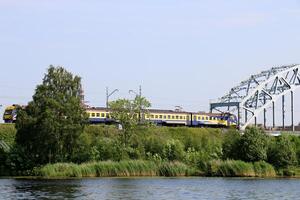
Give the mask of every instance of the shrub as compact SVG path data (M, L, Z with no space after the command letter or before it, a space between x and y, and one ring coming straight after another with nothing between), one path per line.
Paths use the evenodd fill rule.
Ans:
M260 129L253 127L246 129L245 133L241 136L240 143L239 154L240 152L240 159L247 162L253 162L267 160L268 139L268 136Z
M278 168L286 168L290 166L296 165L297 161L297 157L295 148L294 144L290 141L290 139L288 135L283 135L279 137L274 141L272 142L269 148L268 155L268 159L271 164Z
M235 130L232 129L225 133L225 134L222 145L223 155L223 159L240 159L240 144L241 136L239 132Z
M165 158L171 161L178 160L182 160L182 159L184 155L184 148L182 143L178 140L170 139L172 140L167 141L166 145L164 146L163 153Z

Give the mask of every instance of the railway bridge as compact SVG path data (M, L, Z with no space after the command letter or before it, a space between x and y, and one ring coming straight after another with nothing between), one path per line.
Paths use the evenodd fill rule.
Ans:
M263 119L262 127L267 128L267 111L271 110L272 128L277 128L276 119L277 115L275 114L276 107L280 102L281 112L281 116L282 122L281 127L284 131L286 127L286 105L287 97L290 101L290 108L291 131L295 131L294 118L294 96L296 89L300 88L300 65L296 64L291 65L274 67L269 70L263 71L255 75L251 75L248 79L243 81L238 85L232 88L227 94L215 101L210 103L210 112L229 112L234 114L237 116L238 126L243 131L248 125L252 124L257 125L257 118L262 115Z

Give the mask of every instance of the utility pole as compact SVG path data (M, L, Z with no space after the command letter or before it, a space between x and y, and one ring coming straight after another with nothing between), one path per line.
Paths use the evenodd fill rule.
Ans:
M106 87L106 109L108 109L109 105L108 106L109 102L109 97L113 95L114 93L120 91L117 89L113 90L110 94L109 91L108 87Z
M142 89L140 84L139 89L139 93L138 93L133 90L129 90L129 93L133 93L137 96L135 97L140 97L138 99L139 107L139 111L138 115L139 123L141 122L141 113L142 107L141 102L142 104L141 100L142 96Z

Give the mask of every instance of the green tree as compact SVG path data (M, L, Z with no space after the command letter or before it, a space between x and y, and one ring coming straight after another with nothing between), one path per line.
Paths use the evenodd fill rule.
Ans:
M277 138L271 144L268 153L268 161L276 167L279 168L283 168L294 165L297 163L297 157L295 147L293 143L291 141L288 135L283 135Z
M268 136L260 129L253 127L246 129L240 140L240 159L248 162L263 161L267 160L268 139Z
M240 142L241 136L239 132L233 129L231 130L230 130L226 133L225 134L222 146L223 159L231 159L236 160L240 159Z
M82 97L81 78L72 74L61 67L55 67L51 65L44 77L42 84L37 86L32 100L25 109L19 111L18 118L16 124L17 133L16 136L16 143L32 164L36 165L54 162L60 162L71 161L79 144L78 139L82 133L87 120L87 116L85 110L82 105Z
M182 143L178 140L170 139L172 140L167 141L167 143L165 145L163 150L164 158L168 159L170 161L178 160L178 161L182 160L182 159L184 155L184 147Z
M111 110L111 117L115 120L122 126L122 131L121 129L122 135L122 142L126 147L128 144L129 140L133 133L136 128L140 122L139 117L139 115L142 111L142 116L146 114L147 113L147 109L152 105L150 103L146 98L138 96L132 101L127 99L119 99L115 101L109 102L109 106Z

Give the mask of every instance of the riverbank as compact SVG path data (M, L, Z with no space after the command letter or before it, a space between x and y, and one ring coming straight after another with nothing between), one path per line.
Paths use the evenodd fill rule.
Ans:
M62 163L50 164L34 170L34 175L45 178L62 178L75 177L79 178L84 177L131 177L160 176L171 177L194 176L235 177L277 177L275 170L270 164L263 162L248 163L241 161L225 160L227 161L215 160L207 163L206 170L204 171L177 161L173 162L158 162L139 160L133 160L129 161L125 161L115 162L111 161L97 162L92 162L79 164L69 163Z
M297 164L300 157L300 139L295 136L289 136L284 138L283 143L278 143L277 138L266 136L266 138L258 138L259 134L264 134L257 130L256 136L242 137L236 130L177 127L139 127L132 135L128 145L121 144L119 139L121 132L113 126L95 125L87 126L80 138L80 144L71 158L63 163L49 164L31 169L26 169L27 161L19 157L16 153L18 149L14 149L14 140L16 132L14 125L0 125L0 140L4 141L11 149L1 149L0 156L0 176L36 176L40 178L99 177L125 177L158 176L174 177L189 176L228 177L300 177L300 169ZM240 160L247 159L242 155L245 148L251 149L243 154L247 156L261 155L257 161L248 162ZM275 167L273 163L278 165L283 163L286 167ZM251 143L252 146L239 146L243 141L245 145ZM292 149L294 157L290 158ZM289 150L284 148L289 146Z

